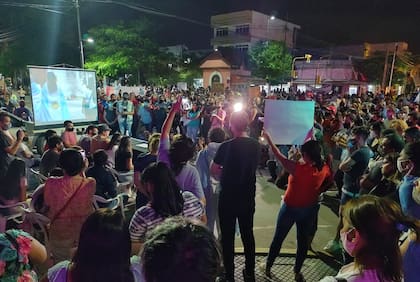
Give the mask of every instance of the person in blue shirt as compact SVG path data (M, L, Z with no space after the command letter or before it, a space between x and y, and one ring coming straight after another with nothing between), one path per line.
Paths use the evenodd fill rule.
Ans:
M187 137L191 139L195 143L197 142L197 138L200 126L200 122L201 110L199 110L197 105L198 104L194 103L191 110L187 113L187 118L189 122L186 127L187 127L187 134L186 132Z
M416 142L407 145L400 154L400 156L397 161L397 167L400 172L404 175L403 180L399 188L399 195L402 211L403 209L404 214L420 219L420 204L415 202L412 195L416 180L420 179L420 142Z

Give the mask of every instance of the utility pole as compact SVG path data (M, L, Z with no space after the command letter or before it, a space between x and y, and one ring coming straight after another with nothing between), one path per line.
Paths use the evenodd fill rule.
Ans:
M383 72L383 76L381 85L381 89L385 91L385 86L387 74L388 64L389 49L387 44L387 48L385 58L384 68Z
M82 38L81 32L80 17L80 9L79 0L74 0L74 2L76 10L77 22L78 34L80 57L80 66L83 70L84 66L84 50Z
M390 75L388 87L389 91L391 91L391 87L392 81L394 70L396 55L396 54L398 50L398 44L395 44L395 48L393 56L393 58L392 62Z

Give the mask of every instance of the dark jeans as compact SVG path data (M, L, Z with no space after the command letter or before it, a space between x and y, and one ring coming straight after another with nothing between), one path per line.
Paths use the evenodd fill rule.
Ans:
M238 220L242 242L243 242L245 257L245 265L246 273L250 275L254 275L255 269L255 241L253 231L253 223L255 208L255 203L250 204L248 208L236 208L232 201L228 201L229 203L224 203L223 199L220 197L219 206L219 213L221 233L221 239L223 259L226 277L230 281L234 281L234 240L236 219Z
M295 208L289 207L283 202L278 214L277 222L274 237L272 241L267 259L267 267L271 268L280 251L283 242L294 223L296 223L297 231L297 246L296 259L294 269L295 273L299 273L306 257L309 245L308 244L308 238L313 232L313 225L318 213L319 207L318 203L310 207L302 208Z

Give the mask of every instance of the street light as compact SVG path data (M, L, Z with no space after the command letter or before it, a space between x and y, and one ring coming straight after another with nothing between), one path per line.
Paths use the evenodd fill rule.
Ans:
M269 18L268 16L267 23L267 40L268 40L272 39L268 37L270 37L270 22L275 20L277 18L273 15L272 14Z

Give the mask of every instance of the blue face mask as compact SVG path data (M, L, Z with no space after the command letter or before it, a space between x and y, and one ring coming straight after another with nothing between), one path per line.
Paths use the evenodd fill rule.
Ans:
M349 149L353 149L355 147L356 143L357 143L355 139L350 139L349 141L348 139L347 146Z

